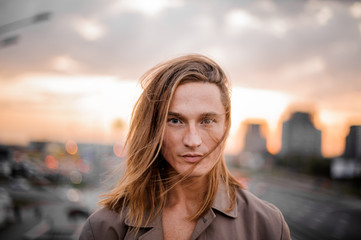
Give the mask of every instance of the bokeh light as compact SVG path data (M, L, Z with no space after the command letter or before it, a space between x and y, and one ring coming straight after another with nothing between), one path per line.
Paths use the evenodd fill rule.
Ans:
M83 173L88 173L90 170L90 165L82 159L79 159L77 165L78 170Z
M67 152L72 155L75 155L77 153L78 149L77 143L73 140L68 140L66 143L65 147Z
M46 166L50 169L54 170L58 169L58 161L54 156L50 155L48 155L47 157L46 155L45 162Z
M70 201L74 202L78 202L80 199L80 195L78 190L74 189L69 189L68 191L67 189L66 195L69 200Z
M118 142L113 145L113 150L114 154L118 157L123 157L125 156L124 145L122 143Z
M69 177L71 182L74 184L80 184L82 181L82 174L80 172L76 171L73 171L71 172Z

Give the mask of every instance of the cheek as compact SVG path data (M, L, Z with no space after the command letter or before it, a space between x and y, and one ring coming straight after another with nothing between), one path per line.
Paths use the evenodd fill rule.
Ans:
M173 148L178 145L182 142L181 139L181 134L179 131L172 129L168 129L166 128L163 139L162 145L169 149L172 148Z
M218 127L220 128L216 128L207 132L204 138L207 139L208 144L214 145L218 143L222 138L225 132L225 128L223 127Z

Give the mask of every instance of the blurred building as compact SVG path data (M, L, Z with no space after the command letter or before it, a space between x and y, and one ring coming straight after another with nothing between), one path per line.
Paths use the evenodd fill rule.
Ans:
M280 155L284 156L288 155L307 156L305 157L314 156L321 156L321 131L315 128L312 121L309 113L301 112L295 112L289 120L284 122L282 130L282 147Z
M343 156L333 159L331 167L331 177L335 179L346 179L361 178L361 126L351 126L348 136L346 138L346 143L345 150Z
M235 158L235 164L244 168L249 168L254 170L258 170L267 166L271 164L271 160L269 158L270 155L267 150L265 137L261 134L261 124L246 124L246 131L244 145L242 152Z
M262 135L260 131L260 127L261 128L260 124L248 124L246 133L245 138L245 146L244 144L243 152L260 153L262 154L267 152L266 144L266 140Z
M345 148L344 157L349 158L361 158L361 125L359 126L352 126L350 127L350 131L347 137L346 138L346 144Z

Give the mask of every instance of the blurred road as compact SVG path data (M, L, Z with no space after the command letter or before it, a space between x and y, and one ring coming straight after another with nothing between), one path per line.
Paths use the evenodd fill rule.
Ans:
M271 172L248 174L247 188L261 198L274 204L282 211L289 226L293 240L344 240L361 239L359 228L361 221L361 200L343 195L331 189L324 189L316 179L305 176L300 177L293 174L282 174ZM36 190L32 189L27 191L9 190L11 195L22 207L18 210L13 223L0 229L0 240L47 239L77 239L83 224L88 215L97 208L98 195L103 192L102 188L94 188L81 191L70 188L60 187Z
M345 196L335 191L322 189L317 182L306 177L300 177L296 178L289 174L283 177L266 174L253 176L252 180L248 187L251 192L263 199L276 205L282 212L290 228L293 240L339 240L352 240L361 239L360 225L361 221L361 200L356 198Z
M52 239L78 239L81 228L85 220L89 215L89 208L80 203L69 201L68 197L69 193L75 193L69 188L52 188L21 190L14 190L7 188L14 202L18 207L14 208L14 217L13 222L5 226L0 229L0 239L5 240L14 240L35 239L39 240Z

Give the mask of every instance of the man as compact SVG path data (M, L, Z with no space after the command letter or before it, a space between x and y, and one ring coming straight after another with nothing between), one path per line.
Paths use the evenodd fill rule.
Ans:
M144 90L133 110L127 141L127 159L125 172L116 186L101 202L103 207L90 216L83 229L80 239L248 239L290 239L289 229L280 211L274 206L261 200L242 188L241 184L230 174L226 167L223 154L226 140L230 129L230 91L227 79L222 69L211 59L198 55L189 55L174 59L159 65L147 72L142 79Z

